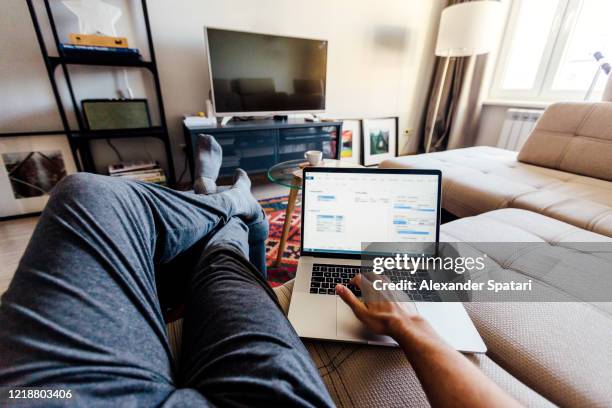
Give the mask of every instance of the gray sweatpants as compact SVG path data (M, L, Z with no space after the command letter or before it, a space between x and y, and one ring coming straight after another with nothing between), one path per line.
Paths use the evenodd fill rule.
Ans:
M54 190L0 307L0 405L20 402L8 399L8 390L17 387L72 390L72 399L21 400L26 406L156 406L161 405L200 406L329 406L333 404L306 350L278 306L274 295L257 269L247 260L249 227L234 214L231 204L222 193L206 196L183 193L153 185L82 173L65 178ZM181 362L173 363L156 288L160 271L167 274L187 273L189 285L184 294L185 312ZM160 267L196 245L203 247L190 271L169 270Z

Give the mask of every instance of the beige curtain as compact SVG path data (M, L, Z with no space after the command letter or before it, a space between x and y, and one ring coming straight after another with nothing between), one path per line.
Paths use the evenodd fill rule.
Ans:
M436 57L433 76L427 101L427 108L425 112L424 124L420 138L420 151L425 151L425 141L431 127L434 126L430 152L472 146L475 140L478 122L482 106L485 71L488 54L470 57L455 57L450 60L447 74L444 84L441 83L444 63L444 58ZM437 117L433 118L435 99L440 86L444 87ZM449 0L448 5L458 4L471 0Z

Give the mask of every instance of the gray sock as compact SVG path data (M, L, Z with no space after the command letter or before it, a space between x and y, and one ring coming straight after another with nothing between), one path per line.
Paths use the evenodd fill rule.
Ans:
M222 162L222 149L218 142L210 135L201 134L197 136L197 143L195 155L194 189L197 194L210 194L215 193L217 189L216 182Z
M253 196L250 191L251 185L250 179L245 171L241 169L236 169L234 176L234 183L230 188L219 193L227 196L231 200L235 215L241 217L246 221L252 220L258 217L261 213L262 209L259 203Z

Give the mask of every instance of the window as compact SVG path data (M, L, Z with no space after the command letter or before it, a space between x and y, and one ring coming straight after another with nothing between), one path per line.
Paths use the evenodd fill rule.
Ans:
M601 52L607 61L612 61L612 25L609 20L612 15L612 0L514 0L496 67L490 97L496 99L507 99L536 101L583 100L600 66L592 55L597 52ZM607 78L601 71L597 79L591 99L599 99L604 89Z

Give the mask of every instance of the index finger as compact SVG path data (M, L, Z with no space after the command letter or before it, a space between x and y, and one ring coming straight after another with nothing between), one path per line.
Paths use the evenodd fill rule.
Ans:
M359 273L353 277L350 281L350 284L352 284L356 286L360 289L361 289L362 282L362 278L361 273Z

